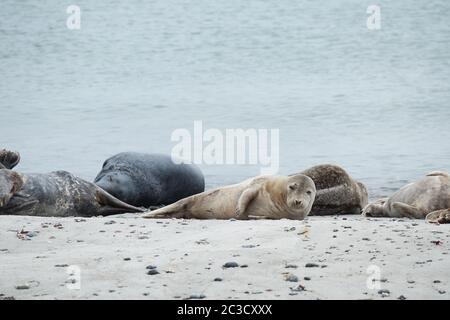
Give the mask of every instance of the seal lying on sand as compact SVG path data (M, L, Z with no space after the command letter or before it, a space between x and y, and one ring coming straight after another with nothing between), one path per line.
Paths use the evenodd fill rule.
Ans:
M390 197L386 199L380 199L366 206L363 210L363 216L372 217L404 217L420 219L426 218L427 221L437 223L450 223L450 177L448 173L435 171L430 173L423 178L413 183L408 184L396 192Z
M56 216L60 217L73 216L83 216L87 217L91 216L116 214L130 212L143 212L144 210L127 204L115 198L94 184L78 178L67 172L63 171L58 171L47 174L23 174L5 168L10 167L12 162L19 163L14 161L7 163L1 163L4 169L0 169L0 215ZM8 156L9 160L19 156L11 152ZM3 151L3 159L7 158L5 155L8 151Z
M368 193L366 187L361 183L352 179L344 169L336 165L324 164L315 166L301 172L303 174L309 177L314 181L317 191L314 203L312 207L310 215L323 215L346 214L360 214L362 209L368 204Z
M124 152L116 155L106 160L101 171L93 182L114 196L123 201L132 205L146 207L171 204L179 200L204 191L205 186L204 177L202 173L198 167L192 164L177 164L173 162L171 157L167 155L157 154L147 154L128 152Z
M145 214L143 218L186 218L209 219L227 219L234 218L239 219L260 218L279 219L284 218L301 220L307 216L313 203L316 191L314 183L308 176L298 174L289 177L281 176L259 176L246 180L239 184L221 187L186 198L166 207Z

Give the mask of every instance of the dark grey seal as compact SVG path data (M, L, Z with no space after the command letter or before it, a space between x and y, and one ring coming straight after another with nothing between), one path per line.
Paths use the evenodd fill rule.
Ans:
M300 173L310 177L314 182L317 190L315 200L311 210L310 215L324 215L347 214L360 214L362 209L368 204L368 193L366 187L361 183L352 179L348 173L342 168L336 165L326 164L315 166L301 172Z
M130 212L142 212L143 210L127 204L117 199L92 183L76 177L65 171L58 171L45 174L24 174L11 170L19 161L20 157L17 153L1 150L0 155L0 170L0 215L58 216L56 217L79 216L87 217L101 215L109 215Z
M93 182L97 185L119 199L134 206L150 207L171 204L179 200L195 194L203 192L205 187L204 177L200 169L196 166L192 164L178 164L174 163L169 155L159 154L149 154L130 152L124 152L111 157L104 162L102 169Z

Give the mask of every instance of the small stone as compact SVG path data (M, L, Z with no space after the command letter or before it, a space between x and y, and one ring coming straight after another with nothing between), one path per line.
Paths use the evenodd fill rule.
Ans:
M193 294L191 295L190 295L188 299L203 299L207 297L203 294Z
M157 267L153 265L150 265L146 266L146 269L150 270L151 269L156 269Z
M368 238L362 238L362 240L366 241L370 241L370 239Z
M390 295L390 291L386 289L380 289L378 292L378 294L383 295L381 296L386 297Z
M249 266L246 264L244 264L239 267L241 268L246 268Z
M441 281L439 280L434 280L433 283L441 283Z
M239 267L238 263L234 262L229 262L225 263L222 267L225 268L234 268Z
M298 266L294 264L288 264L284 267L287 268L291 268L295 269L299 267Z
M109 221L108 221L103 224L108 225L109 225L117 223L113 220Z
M58 264L54 265L54 267L67 267L70 265L66 264Z
M150 269L147 273L147 275L156 275L160 273L155 269Z
M127 257L122 260L126 261L130 261L132 259L128 257Z
M401 295L396 299L401 300L406 300L406 297L403 295Z
M319 267L319 265L315 263L306 263L305 266L306 268Z
M299 281L298 277L292 274L288 274L285 279L286 281L291 282L297 282Z
M439 290L439 292L438 290L439 294L444 294L447 292L444 290Z
M311 278L309 277L304 277L304 280L307 281L311 280Z
M224 280L223 279L218 277L216 278L214 278L215 283L216 282L220 282Z
M15 287L15 289L20 290L26 290L30 289L30 286L28 285L19 285Z

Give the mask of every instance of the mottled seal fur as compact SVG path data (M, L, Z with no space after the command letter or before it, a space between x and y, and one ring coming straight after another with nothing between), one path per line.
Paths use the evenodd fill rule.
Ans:
M447 172L434 171L417 181L406 185L400 189L388 198L378 200L366 206L363 210L363 216L372 217L405 217L409 218L422 219L426 218L427 221L437 223L450 223L450 178Z
M114 196L123 201L132 205L147 207L171 204L181 199L204 191L205 186L204 177L201 171L196 165L183 163L179 164L173 163L171 156L160 154L149 154L130 152L124 152L116 155L106 160L103 165L102 169L93 182Z
M336 165L326 164L322 164L310 168L299 173L310 177L314 181L317 191L314 203L311 210L310 215L323 215L346 214L360 214L362 209L368 204L368 193L366 187L360 182L353 180L347 172L342 168Z
M278 219L285 218L302 220L309 214L316 192L314 183L310 178L301 174L290 176L260 176L249 179L237 184L221 187L186 198L166 207L156 210L144 215L145 218L186 218L209 219L228 219L233 218L245 220L245 219L258 218Z
M92 183L76 177L65 171L58 171L45 174L23 174L6 168L12 167L19 162L14 160L13 162L2 163L2 169L0 169L0 215L56 216L60 217L73 216L83 216L87 217L91 216L116 214L128 212L142 212L142 209L127 204L117 199ZM8 157L8 160L19 156L11 153Z

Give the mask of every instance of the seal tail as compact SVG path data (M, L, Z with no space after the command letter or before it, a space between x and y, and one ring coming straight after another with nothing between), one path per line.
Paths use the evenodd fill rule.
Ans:
M144 209L133 206L126 203L116 198L102 189L98 188L96 191L96 199L99 204L104 207L104 214L132 213L136 213L137 212L141 213L145 211Z

